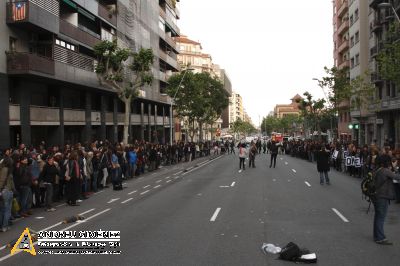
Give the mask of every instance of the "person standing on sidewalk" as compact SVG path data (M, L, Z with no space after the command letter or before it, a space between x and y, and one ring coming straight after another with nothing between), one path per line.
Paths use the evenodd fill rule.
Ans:
M1 199L0 206L0 229L3 233L9 230L9 221L11 217L11 211L14 192L15 188L14 187L13 178L11 168L12 170L12 159L7 156L1 160L0 165L0 195Z
M245 148L246 143L245 145L244 143L240 145L239 150L239 160L240 158L239 165L239 169L242 169L242 166L244 171L245 169L245 160L247 155L246 146Z
M323 144L318 151L317 150L316 155L317 169L320 175L320 184L323 185L325 181L327 185L330 185L330 181L329 178L328 173L330 169L329 161L330 159L330 152L326 148Z
M276 166L276 162L278 151L278 146L276 142L274 141L272 141L270 145L270 151L271 155L270 164L269 168L271 168L273 163L273 167L275 168Z
M39 182L43 184L43 185L46 189L45 196L46 211L51 212L56 210L56 209L52 207L53 197L54 184L55 184L57 176L59 175L59 170L55 164L54 159L51 155L47 158L47 162L42 171L39 177Z
M380 167L375 173L375 184L376 192L375 196L372 200L374 207L375 213L374 217L373 232L373 236L375 243L383 245L392 245L394 244L387 239L384 232L384 224L386 217L388 208L390 201L395 199L395 194L393 180L400 181L400 174L393 173L390 169L392 167L391 162L391 158L386 155L382 155L379 161ZM396 166L396 163L393 165Z
M28 159L24 154L20 159L20 160L16 165L14 173L14 182L18 192L19 196L19 201L21 209L19 214L24 217L31 215L30 211L32 199L32 195L31 186L32 178L30 169L28 165Z

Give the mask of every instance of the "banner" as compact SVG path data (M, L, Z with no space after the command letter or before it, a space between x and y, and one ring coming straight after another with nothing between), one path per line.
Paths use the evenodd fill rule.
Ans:
M25 20L26 16L26 2L17 2L12 4L12 9L13 19L14 21L18 21Z
M357 168L360 168L362 166L362 162L361 158L353 156L347 156L349 157L345 157L345 166L348 167L353 166Z
M355 157L353 156L349 156L345 158L345 163L346 167L353 166L354 166L354 161Z
M332 155L333 160L334 159L338 159L337 158L339 151L337 150L335 150Z

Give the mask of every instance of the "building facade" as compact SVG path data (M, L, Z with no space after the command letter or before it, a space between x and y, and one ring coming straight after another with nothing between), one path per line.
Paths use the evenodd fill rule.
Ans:
M375 95L375 99L376 103L371 104L370 111L374 112L375 116L370 118L369 132L371 131L373 141L376 140L377 145L382 146L386 143L398 148L400 147L400 92L398 87L389 80L385 80L381 77L377 66L376 59L377 54L384 49L385 43L390 41L386 39L386 34L391 24L397 21L393 9L400 15L400 0L394 0L387 1L379 0L369 0L370 13L369 18L369 27L371 35L369 51L370 60L371 82L376 86ZM379 8L380 3L390 3L393 8Z
M369 6L367 1L355 0L350 2L349 7L349 17L350 27L349 31L350 41L350 81L360 78L369 83L367 73L369 70L369 41L370 37L369 24ZM360 144L363 145L372 141L372 134L369 116L373 115L368 110L368 108L351 104L350 108L351 122L352 125L358 125L358 127L353 127L352 131L353 139Z
M177 20L179 16L179 1L165 0L138 1L132 0L100 0L96 1L72 0L51 0L47 1L31 0L4 1L0 13L0 35L0 110L0 147L16 146L20 143L36 145L42 141L53 145L100 140L120 141L122 137L124 106L115 93L101 86L94 71L96 63L93 47L102 40L117 40L119 46L129 48L136 52L141 47L152 48L155 58L152 70L155 78L153 85L140 89L140 96L132 102L130 139L143 139L151 141L166 141L169 137L169 128L173 126L169 118L170 100L162 93L166 86L166 73L180 70L177 61L178 48L173 38L180 35Z
M303 98L298 94L297 94L291 99L291 103L289 104L279 104L275 106L274 111L274 116L278 118L281 118L290 115L300 115L300 109L299 109L297 101Z
M350 51L349 16L349 5L348 0L333 0L333 23L334 59L334 66L339 69L348 69L350 66ZM352 135L352 131L348 128L351 121L350 110L350 100L348 99L341 102L339 106L338 117L338 139L343 141L347 141L351 140Z
M238 120L239 119L244 120L244 114L243 101L241 95L233 91L231 98L230 96L229 113L229 127L231 127L231 124Z

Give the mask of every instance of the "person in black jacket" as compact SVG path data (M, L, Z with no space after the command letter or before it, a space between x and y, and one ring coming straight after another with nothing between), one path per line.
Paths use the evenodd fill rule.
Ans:
M278 146L276 142L274 141L272 141L270 145L270 149L269 147L271 153L270 168L272 167L272 163L275 169L276 166L276 162L278 151Z
M389 169L392 167L391 162L391 158L387 155L381 155L378 161L379 161L380 168L375 172L375 182L376 194L372 200L374 207L375 213L374 217L373 232L374 241L378 244L385 245L391 245L394 244L387 239L384 232L384 224L387 213L388 207L391 200L395 199L395 194L393 180L400 180L400 175L394 173Z
M320 149L316 154L317 168L318 171L320 175L320 184L323 186L325 181L327 185L330 185L330 181L329 178L328 173L330 169L329 161L330 159L330 155L329 150L326 150L326 147L322 145Z
M54 158L50 155L47 159L47 162L43 168L43 169L39 177L39 181L43 184L46 189L46 194L45 198L46 206L46 211L55 211L56 209L52 207L53 192L54 186L59 175L59 170L57 166L56 166L54 162Z
M31 171L28 165L28 159L26 156L22 156L19 161L16 165L14 171L14 180L15 186L19 194L19 201L21 209L19 214L24 217L31 215L30 210L32 199L32 193L31 188L32 180Z

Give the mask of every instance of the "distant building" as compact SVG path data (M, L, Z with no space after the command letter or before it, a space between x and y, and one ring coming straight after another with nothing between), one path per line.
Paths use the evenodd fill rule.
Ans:
M298 106L297 100L303 98L298 94L297 94L290 100L293 101L289 104L279 104L275 106L274 111L274 116L278 118L281 118L288 115L298 115L300 114L300 110Z
M243 120L244 114L243 103L242 98L240 95L240 94L233 92L231 98L230 96L229 115L229 125L230 125L239 119Z

